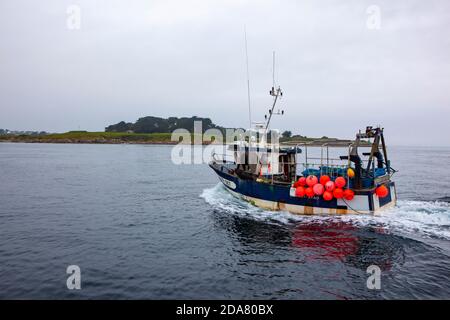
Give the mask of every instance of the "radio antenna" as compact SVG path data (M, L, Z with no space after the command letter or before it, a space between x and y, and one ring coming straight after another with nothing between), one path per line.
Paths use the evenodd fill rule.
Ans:
M273 86L275 89L275 51L273 51Z
M273 85L271 91L270 89L270 94L274 99L273 104L271 109L269 109L269 116L265 115L266 121L264 136L266 134L271 120L273 115L284 115L284 110L278 110L276 113L274 110L278 99L282 97L284 95L283 94L280 87L276 88L275 85L275 51L273 51Z
M246 62L247 82L247 87L248 103L249 121L250 127L248 128L251 128L252 124L251 110L251 106L250 87L249 66L248 51L247 42L247 38L246 27L244 24L244 30L245 46Z

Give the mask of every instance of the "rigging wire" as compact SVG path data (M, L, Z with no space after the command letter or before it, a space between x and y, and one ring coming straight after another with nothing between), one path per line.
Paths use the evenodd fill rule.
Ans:
M249 66L248 52L247 41L247 36L246 27L244 24L244 28L245 48L246 62L247 82L247 88L248 102L249 122L250 127L249 127L250 129L252 125L251 106L250 85Z
M275 51L273 51L273 88L275 88Z

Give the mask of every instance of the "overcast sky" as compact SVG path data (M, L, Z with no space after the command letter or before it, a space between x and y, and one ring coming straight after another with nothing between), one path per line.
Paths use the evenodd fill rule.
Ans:
M107 125L121 121L134 121L141 116L208 116L217 124L229 127L248 127L244 24L247 30L253 120L262 120L272 101L268 93L272 83L272 50L277 52L276 82L285 90L280 106L285 110L285 116L274 119L273 127L305 135L350 138L357 129L379 124L384 126L389 144L450 145L450 2L446 0L434 1L412 0L365 1L359 0L319 0L239 1L235 0L125 1L1 0L0 8L0 127L12 130L42 130L56 132L80 129L102 131ZM69 5L76 5L81 10L79 30L76 15Z

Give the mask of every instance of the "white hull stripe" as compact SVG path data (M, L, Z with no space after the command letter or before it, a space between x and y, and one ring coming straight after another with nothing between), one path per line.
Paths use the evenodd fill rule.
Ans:
M379 212L374 212L367 210L353 210L349 208L348 209L326 208L305 206L289 204L265 200L243 195L227 188L226 189L236 197L242 199L251 203L256 206L269 210L274 211L285 211L296 214L307 215L328 215L351 214L376 214ZM384 205L381 210L379 207L377 211L378 211L395 206L395 201L391 201L391 203ZM343 202L342 205L346 205Z

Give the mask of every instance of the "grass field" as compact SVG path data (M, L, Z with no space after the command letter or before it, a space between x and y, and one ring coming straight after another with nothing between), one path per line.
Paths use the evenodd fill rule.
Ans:
M65 143L141 143L172 143L170 133L154 133L148 134L109 132L96 132L74 131L63 133L59 133L36 136L24 135L19 135L15 136L9 135L0 135L0 141L23 142L34 142Z

